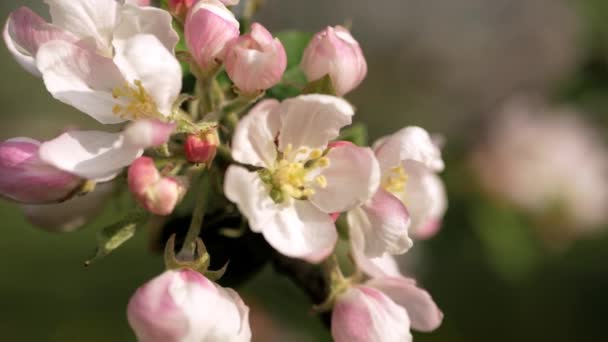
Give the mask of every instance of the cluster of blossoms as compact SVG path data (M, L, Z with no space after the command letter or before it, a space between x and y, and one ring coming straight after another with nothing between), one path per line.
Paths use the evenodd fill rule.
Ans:
M165 258L167 270L138 289L128 304L128 320L139 341L250 341L249 309L236 292L215 283L225 270L209 271L210 257L200 236L211 200L226 211L236 208L252 232L261 233L269 245L285 257L321 265L328 284L327 300L317 308L332 311L332 335L336 341L411 341L410 328L429 332L440 325L443 316L428 293L400 273L393 257L409 251L415 239L426 239L437 233L446 205L445 191L438 174L444 167L439 147L422 127L407 127L380 139L370 149L340 138L342 129L351 124L355 109L341 97L360 85L368 69L360 46L345 27L330 27L316 34L301 53L302 61L288 61L285 45L259 23L248 24L260 2L252 0L237 7L239 0L165 1L160 9L145 1L111 0L45 0L50 9L51 23L24 7L10 14L3 35L10 52L25 69L42 80L52 97L85 113L103 125L116 125L105 131L68 131L44 143L28 138L12 138L0 144L0 194L22 205L30 221L56 231L70 231L82 226L99 211L103 203L127 187L139 208L104 232L99 248L104 255L131 236L133 227L159 217L172 217L178 207L192 210L192 222L177 254L175 234L166 243ZM281 86L290 62L307 80L293 96L277 96L271 88ZM349 248L355 274L344 277L335 249L342 239ZM182 93L183 70L197 79L193 93ZM232 11L242 7L240 22ZM189 192L195 196L193 203L184 200Z
M541 221L546 230L540 232L548 243L561 244L596 231L608 222L608 154L604 143L597 133L582 117L578 109L567 107L552 107L543 100L532 96L518 96L505 103L496 114L497 118L490 130L488 137L474 152L472 164L484 188L491 193L528 212Z

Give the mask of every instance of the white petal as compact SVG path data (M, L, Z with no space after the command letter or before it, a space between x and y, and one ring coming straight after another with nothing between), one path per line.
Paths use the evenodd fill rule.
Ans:
M349 211L347 217L349 225L352 229L358 229L364 234L364 252L367 258L380 257L385 253L394 254L404 254L413 244L408 235L408 230L410 222L409 215L405 207L398 198L381 189L371 200L360 208Z
M114 61L118 67L130 83L134 83L135 79L141 81L143 86L148 93L154 100L160 113L166 115L170 114L175 100L176 100L181 90L182 72L180 64L170 51L165 48L161 42L155 36L147 34L140 34L123 41L118 40L114 41L115 53Z
M427 132L423 129L419 127L406 127L399 131L388 137L381 138L381 142L374 145L375 150L383 175L387 174L391 168L399 166L405 161L415 161L424 165L435 172L443 170L444 165L439 148L435 145Z
M242 167L233 165L228 168L225 175L224 186L224 190L226 197L237 205L241 213L248 219L251 229L255 232L261 232L265 226L267 221L275 215L277 210L276 205L270 197L267 187L261 180L259 176L256 172L250 172L246 169Z
M312 149L318 148L323 149L327 146L328 142L338 137L341 128L351 123L354 112L353 107L344 100L337 97L326 95L313 94L311 95L304 95L283 101L280 106L276 109L281 115L281 126L279 138L279 150L284 151L286 147L290 144L295 148L306 146Z
M52 232L72 232L83 226L96 216L101 213L107 200L110 198L114 188L114 184L110 182L97 185L94 191L83 196L76 197L61 203L42 205L23 205L22 208L27 219L30 223L36 226Z
M371 198L376 192L379 186L380 178L380 173L378 164L371 149L348 144L330 150L326 157L330 160L330 166L320 171L327 181L327 186L324 188L319 187L315 189L316 193L310 197L311 201L319 208L327 213L343 212L349 210L362 204Z
M373 279L365 284L378 289L387 295L394 301L406 309L411 320L411 324L414 329L427 332L437 329L441 324L443 318L443 314L427 291L416 286L416 282L412 279L400 277L396 278L381 278Z
M364 251L365 243L365 237L358 225L350 225L349 235L351 243L351 250L354 261L358 268L364 273L373 278L377 277L392 276L401 276L397 263L393 256L386 253L379 257L370 258L366 256ZM362 210L358 208L353 210L355 211Z
M262 232L265 238L271 246L281 253L289 257L303 259L311 263L319 263L332 253L338 238L336 228L330 216L320 211L309 202L301 200L295 200L289 205L285 205L277 206L278 210L271 220L266 222Z
M447 208L447 197L445 187L440 177L426 168L415 162L405 162L404 166L408 179L404 192L397 194L406 206L412 219L412 225L410 229L412 236L419 238L428 238L436 233L440 223Z
M125 41L137 34L150 34L158 38L168 51L174 51L176 45L180 38L173 28L172 23L172 17L167 11L152 7L144 7L133 5L126 5L121 8L121 20L115 29L113 35L114 45L116 41Z
M105 0L44 0L49 6L53 24L69 32L71 32L84 41L89 48L94 48L108 56L111 52L111 38L119 16L118 13L119 5L117 1Z
M9 51L20 65L35 76L41 76L36 66L35 57L38 50L41 45L51 40L57 40L75 41L75 38L70 34L48 23L42 18L26 7L22 7L11 13L4 28L3 36L6 44Z
M335 342L411 342L410 323L406 310L395 303L382 292L368 286L358 286L350 289L339 297L333 311L332 316L331 332Z
M241 120L236 128L232 142L232 157L238 162L255 166L268 168L275 164L277 156L277 150L275 142L279 129L280 119L277 111L272 111L280 104L275 100L264 100L258 104L245 116Z
M120 123L126 120L113 114L112 110L116 102L111 93L115 87L123 86L126 82L120 72L111 59L100 56L89 50L64 41L51 41L40 47L37 56L37 66L42 74L47 90L57 99L78 109L104 124Z
M42 160L62 170L70 172L87 179L106 180L118 174L124 168L143 153L143 149L125 144L123 135L118 133L111 133L96 131L71 131L63 134L57 138L44 143L40 147L39 153Z

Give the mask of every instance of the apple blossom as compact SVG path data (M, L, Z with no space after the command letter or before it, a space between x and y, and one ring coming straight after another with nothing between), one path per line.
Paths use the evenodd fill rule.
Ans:
M176 206L183 196L185 192L185 187L183 181L178 178L161 176L154 163L154 160L148 157L140 157L133 162L130 167L128 173L128 184L131 192L139 204L152 213L156 215L165 216L171 214Z
M220 143L216 128L203 131L198 134L189 134L184 145L184 150L188 161L194 163L202 163L208 165L214 160L218 146Z
M251 340L251 332L249 324L249 309L234 290L221 287L194 270L184 268L177 270L169 270L140 287L130 299L127 310L128 320L140 342L244 342Z
M358 42L355 40L347 29L341 26L328 27L314 36L305 51L300 65L310 82L322 79L325 75L330 77L334 89L337 96L342 96L354 89L362 82L367 73L367 63Z
M497 111L497 118L490 128L488 138L474 151L473 166L485 189L533 215L551 220L552 236L545 237L562 241L594 231L603 226L608 220L608 153L602 138L590 125L581 118L581 113L574 108L564 107L552 107L537 98L519 96L508 101Z
M250 32L235 39L228 44L225 61L226 71L240 93L246 95L255 95L275 85L280 81L287 66L287 59L285 50L282 44L277 38L273 38L270 32L261 25L257 23L253 23Z
M76 193L78 188L82 186L84 180L76 175L56 168L43 161L39 156L40 142L27 138L14 138L0 143L0 195L14 201L31 204L39 204L57 202L66 200Z
M78 109L104 124L118 123L141 118L162 118L171 114L173 104L181 89L181 67L172 52L179 38L171 25L171 16L163 10L147 6L142 7L113 0L87 0L79 1L57 0L45 0L50 8L52 22L48 23L28 9L23 7L12 13L5 26L4 37L8 47L20 64L24 65L26 69L41 75L49 92L57 99Z
M226 8L224 4L218 0L199 0L188 13L185 24L185 38L187 46L197 64L200 71L206 74L215 70L224 59L227 43L239 36L239 23L232 12Z
M354 257L362 264L369 264L369 268L374 268L374 264L389 254L396 255L405 253L412 245L410 234L417 238L428 238L437 232L439 223L446 208L445 190L441 181L435 173L442 170L444 166L439 148L434 144L427 132L418 127L407 127L394 134L380 139L375 145L375 152L382 174L381 187L371 200L347 213L347 218L350 228L350 234Z
M281 253L291 257L301 258L311 262L319 262L330 254L337 240L337 234L334 223L329 214L348 210L365 202L376 192L379 184L379 168L371 150L352 145L328 150L328 143L337 137L340 129L351 122L354 111L346 101L336 97L316 94L299 96L279 103L275 100L263 100L243 118L236 129L232 143L232 156L235 161L257 167L258 171L250 171L240 166L230 166L226 174L224 188L227 198L236 203L240 210L248 219L252 231L262 233L268 242Z

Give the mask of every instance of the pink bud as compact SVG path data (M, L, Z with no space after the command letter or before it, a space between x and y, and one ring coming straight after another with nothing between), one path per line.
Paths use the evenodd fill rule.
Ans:
M230 289L220 287L197 272L190 269L169 270L140 287L130 299L127 310L128 320L137 337L139 342L172 342L195 341L251 341L251 332L249 322L249 309L243 302L236 292Z
M171 214L176 206L183 196L185 191L185 185L180 179L171 177L162 177L156 168L153 159L146 157L140 157L133 162L128 171L128 182L129 188L138 203L147 210L156 215L165 216Z
M219 142L219 138L215 129L196 135L192 134L187 137L184 147L187 160L193 163L202 163L208 165L214 160Z
M224 58L227 43L239 36L239 23L236 19L231 11L227 9L223 3L218 0L199 0L188 13L185 24L185 35L186 43L196 62L203 73L207 73L214 70Z
M195 4L196 0L169 0L168 3L169 10L171 14L179 18L185 18L186 15L192 6Z
M254 95L275 85L280 81L286 68L287 62L286 52L281 42L277 39L272 37L271 33L258 23L253 23L251 32L240 37L229 43L227 50L225 64L227 73L238 89L242 94L249 95Z
M358 43L352 36L348 30L340 26L329 27L315 35L306 49L301 63L301 67L310 82L316 81L328 75L331 79L335 91L338 96L342 96L354 89L362 82L366 75L367 71L367 66L365 58L361 49Z
M387 295L376 289L364 286L358 286L349 289L338 297L332 315L331 331L335 342L373 342L396 341L412 341L410 330L410 321L406 310L391 300Z
M40 142L27 138L16 138L0 143L0 196L19 202L30 204L43 204L63 201L69 198L83 182L81 178L44 163L38 156Z

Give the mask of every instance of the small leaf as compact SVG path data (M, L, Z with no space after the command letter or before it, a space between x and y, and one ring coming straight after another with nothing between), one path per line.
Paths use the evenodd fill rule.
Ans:
M276 34L276 37L280 40L284 47L287 55L287 70L299 65L303 55L304 51L308 45L313 35L313 34L308 32L292 31L284 31Z
M355 123L349 127L342 130L341 134L338 140L342 140L349 141L359 146L368 146L368 135L367 128L364 124L360 123Z
M99 260L112 252L134 236L137 226L143 222L147 215L138 212L130 215L126 218L101 230L98 234L97 239L98 246L95 255L90 259L85 262L85 266L89 266L93 262Z
M336 96L336 92L330 77L327 75L322 78L316 81L311 82L306 85L302 91L302 93L307 94L324 94L329 95Z

